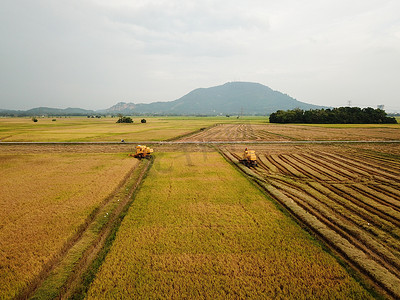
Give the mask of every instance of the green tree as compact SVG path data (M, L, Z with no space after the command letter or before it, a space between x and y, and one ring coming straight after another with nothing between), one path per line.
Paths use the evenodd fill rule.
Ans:
M124 116L120 116L116 123L133 123L133 120L129 117Z

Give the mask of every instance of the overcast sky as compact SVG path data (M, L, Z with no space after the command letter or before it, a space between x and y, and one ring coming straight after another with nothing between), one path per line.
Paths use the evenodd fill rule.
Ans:
M209 0L71 0L65 1L47 0L0 0L0 109L27 109L40 106L97 109L107 108L121 101L138 103L175 100L196 88L216 86L232 81L247 81L261 83L304 102L332 106L347 106L350 100L353 106L373 106L384 104L387 111L400 111L400 0L250 0L245 1Z

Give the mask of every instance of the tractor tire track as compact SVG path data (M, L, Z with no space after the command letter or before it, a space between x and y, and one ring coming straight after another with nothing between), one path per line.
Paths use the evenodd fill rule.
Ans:
M123 189L135 171L140 166L137 164L129 171L120 183L114 190L89 216L79 228L74 236L67 241L61 251L51 259L43 266L42 270L16 298L17 299L27 299L34 295L35 292L45 280L67 255L70 250L81 240L90 227L104 212L103 210L106 206L116 195L121 189ZM138 182L132 187L128 194L113 211L111 216L102 229L96 240L85 252L79 262L71 273L66 284L76 280L77 276L83 272L84 270L83 266L88 262L89 257L94 255L96 252L100 250L103 243L112 223L118 216L140 183L143 177L149 168L150 162L146 162L146 166L140 173ZM67 286L63 288L67 290Z
M336 164L332 162L331 163L327 163L322 157L318 157L315 155L311 155L307 153L302 153L301 156L312 164L314 164L319 167L321 166L330 171L342 177L346 180L355 180L358 176L352 172L346 169L341 165Z
M331 160L337 160L335 161L342 163L340 164L345 164L350 168L354 170L358 170L358 172L362 172L368 176L373 176L378 179L382 181L388 182L400 182L399 176L396 176L380 170L378 167L371 167L364 163L358 162L356 160L348 158L344 156L339 156L334 154L328 153L324 153L325 157L329 157L327 158Z

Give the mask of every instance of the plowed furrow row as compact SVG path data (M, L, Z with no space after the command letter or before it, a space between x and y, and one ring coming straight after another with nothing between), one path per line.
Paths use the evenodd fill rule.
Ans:
M333 157L317 153L313 154L326 161L327 164L331 164L343 169L343 171L346 170L346 172L351 172L354 174L356 182L366 182L366 181L383 183L388 184L394 184L395 182L391 179L389 179L375 172L361 166L356 164L356 166L345 160L337 159Z
M385 171L390 173L399 174L400 170L400 164L396 163L397 162L393 160L389 161L383 161L379 159L374 159L376 160L365 158L365 160L376 167L381 169Z
M226 138L229 140L234 140L235 138L235 137L232 131L228 128L225 133Z
M241 160L241 159L240 155L239 155L235 153L231 153L237 160Z
M364 156L360 156L358 154L356 158L352 158L352 160L358 163L369 167L374 169L379 170L388 174L395 175L395 176L399 174L400 168L398 168L395 161L394 160L388 161L384 161L378 158L374 159L369 158Z
M373 236L380 240L380 242L400 251L400 242L393 237L399 237L400 233L400 230L391 223L366 210L354 203L338 195L320 183L316 182L308 182L307 184L295 182L291 182L287 179L276 176L269 176L268 180L274 180L297 187L310 196L316 199L324 205L335 211L339 215L352 222L360 228L369 233Z
M372 178L372 176L370 173L363 170L359 168L357 168L342 161L331 157L330 156L323 153L317 152L313 152L314 157L317 157L325 162L325 164L329 165L330 164L336 166L337 168L350 174L353 174L353 178L358 178L356 177L362 176Z
M284 194L294 200L299 205L309 213L313 215L327 226L348 240L352 244L366 253L396 275L400 275L399 269L400 267L400 259L379 243L371 236L359 228L352 222L340 215L330 208L326 206L300 189L293 188L292 186L280 183L273 180L268 181L276 188L280 189Z
M295 168L286 162L285 163L285 159L283 155L272 155L270 156L274 163L277 168L281 170L286 170L285 174L301 178L306 178L306 176Z
M266 192L283 205L300 220L311 228L329 244L334 248L344 254L347 259L357 266L372 279L396 297L400 296L400 289L397 287L400 282L399 278L378 263L371 259L362 251L353 245L346 239L341 236L336 232L328 227L323 223L297 205L293 199L285 195L278 189L270 185L261 183L260 185L264 188Z
M184 140L191 140L202 141L206 139L207 139L207 138L209 134L208 132L201 132L196 134L195 134L183 139Z
M257 157L259 158L258 159L261 163L260 167L264 168L269 173L275 174L280 172L279 171L278 168L272 163L271 162L266 156L262 155Z
M272 169L270 170L276 170L276 173L282 173L282 174L284 173L283 169L279 168L279 164L275 163L275 162L272 158L271 156L265 156L266 164L268 166Z
M292 163L295 163L298 167L302 169L316 179L316 180L329 181L333 180L334 181L340 180L341 181L345 179L341 176L334 174L321 165L316 165L306 160L299 155L295 154L289 156L292 158Z
M276 173L277 170L276 169L273 165L269 163L269 161L265 159L266 158L262 156L258 156L257 159L258 166L257 171L260 171L260 173L269 175L270 174Z
M362 157L368 160L375 162L379 162L379 165L384 164L384 165L397 170L400 171L400 161L396 161L395 159L373 154L367 153L363 153L363 154L359 156Z
M349 179L349 177L345 176L343 176L337 172L332 171L332 168L314 160L310 159L298 154L294 154L293 156L297 159L300 165L305 165L314 170L323 174L324 174L333 180L338 181L345 181Z
M249 134L251 134L253 140L257 140L260 139L259 136L259 130L252 125L250 123L249 128L250 128L249 130Z
M236 137L239 139L243 139L244 136L243 131L244 133L243 126L242 124L239 125L235 127L237 128L231 128L231 130L234 130L236 134Z
M374 185L374 189L400 202L400 186L395 186L395 187L383 185Z
M399 193L398 184L384 178L387 182L382 184L370 173L355 166L351 166L320 153L316 155L308 153L303 153L299 155L286 155L286 162L278 155L260 155L259 160L259 167L250 169L243 167L238 168L249 175L269 194L288 209L297 218L303 222L352 262L392 294L396 298L400 297L400 234L398 212L387 204L395 206ZM319 172L318 165L314 165L316 159L322 167L343 177L343 181L336 177L338 183L321 180L315 180L312 176ZM307 177L292 176L298 172ZM368 186L361 184L356 183L368 181ZM229 154L230 160L235 158ZM293 168L295 163L298 169ZM361 188L362 192L356 188Z
M397 182L399 182L400 179L398 175L397 176L392 174L390 174L384 171L379 170L379 168L371 167L361 162L357 162L352 158L350 158L329 153L325 153L325 155L330 157L330 158L343 163L347 165L371 175L372 175L376 178L382 180L382 178L388 179Z
M304 159L308 160L313 163L314 163L319 166L322 166L341 177L345 178L348 180L353 180L357 178L358 176L352 172L348 170L344 169L342 165L336 164L332 162L328 162L322 158L317 156L303 153L299 155L305 158Z
M358 184L354 184L353 183L352 188L356 190L361 194L362 194L371 199L372 199L381 204L391 208L396 211L400 213L400 202L378 191L372 186L371 187L364 185Z
M381 242L390 246L400 252L400 243L398 239L400 236L400 229L386 220L358 205L357 201L354 202L341 196L329 187L317 182L309 182L308 185L312 187L315 191L319 192L322 196L318 196L320 200L330 204L333 207L342 215L356 223L361 228L367 232L380 239Z
M265 130L262 130L258 131L258 139L261 140L271 140L272 135L266 131Z
M289 171L278 162L280 161L277 155L271 155L266 158L277 168L282 174L286 174L290 175L291 174L290 171Z
M292 156L286 155L281 155L280 158L283 162L295 170L296 170L296 176L298 177L311 178L317 180L329 180L332 178L326 178L328 177L323 178L308 168L303 165L296 164L296 162Z
M240 127L230 126L230 129L228 129L232 132L231 133L235 140L242 140L244 139L244 135L243 130L241 126Z
M398 227L400 223L399 217L397 212L391 208L381 204L369 198L364 196L354 189L353 189L341 184L335 184L330 186L330 188L343 197L353 202L374 214L375 214L393 224Z
M208 141L209 140L221 140L222 137L226 137L227 133L228 131L229 133L229 127L228 129L225 125L221 125L221 124L214 128L213 128L214 130L208 132L206 137Z
M235 141L236 140L242 140L243 138L242 127L241 125L237 126L233 125L229 125L228 130Z

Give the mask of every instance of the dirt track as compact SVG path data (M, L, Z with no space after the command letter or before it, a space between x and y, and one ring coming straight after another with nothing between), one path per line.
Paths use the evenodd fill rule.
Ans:
M136 165L127 175L111 195L104 200L96 210L91 213L84 224L75 235L55 257L48 264L44 265L41 273L37 276L30 283L16 298L19 299L27 299L31 297L43 297L43 294L36 295L37 290L49 276L57 276L57 272L66 272L57 270L58 265L62 264L63 260L67 259L74 246L79 244L83 239L88 238L84 235L90 235L99 218L101 219L105 213L110 213L108 221L101 228L95 239L87 246L85 251L81 253L80 259L72 266L72 270L69 274L67 280L60 291L57 298L64 299L68 298L81 283L82 279L82 275L87 269L103 248L106 241L111 232L121 221L120 216L124 209L128 207L132 200L132 195L137 189L151 165L149 160L143 160L140 165ZM118 194L121 201L118 200L118 205L110 211L109 205ZM125 195L121 198L121 193ZM133 184L129 181L133 180Z

